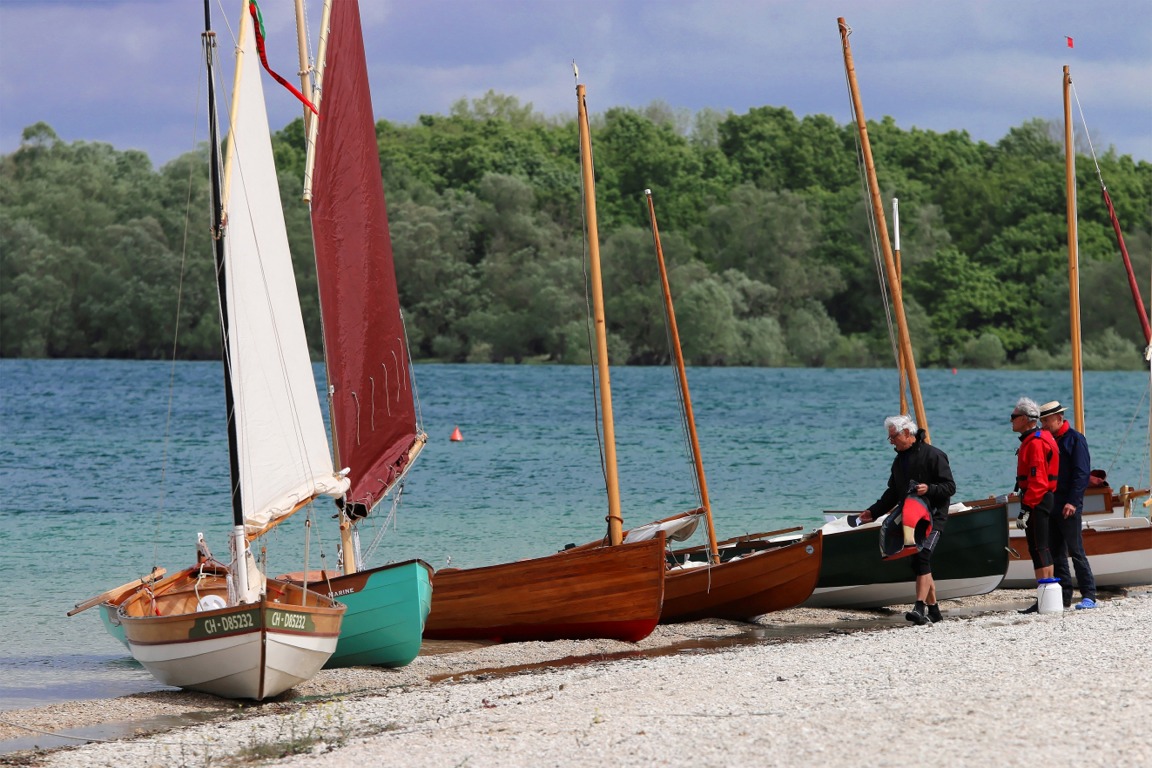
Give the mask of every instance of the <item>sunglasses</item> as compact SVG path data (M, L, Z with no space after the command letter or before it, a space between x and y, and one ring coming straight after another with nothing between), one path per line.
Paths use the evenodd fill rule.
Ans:
M1010 421L1013 421L1018 418L1026 416L1026 414L1020 413L1012 413L1010 417Z

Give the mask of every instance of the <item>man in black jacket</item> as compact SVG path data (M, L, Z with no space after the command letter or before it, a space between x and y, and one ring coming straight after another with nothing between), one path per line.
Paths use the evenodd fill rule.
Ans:
M887 488L882 496L858 518L865 523L891 511L912 493L924 500L931 514L933 530L923 548L910 558L916 579L916 603L912 610L905 614L906 619L918 625L942 621L929 560L947 521L949 503L956 490L947 455L942 451L924 441L924 433L909 415L887 417L884 423L897 454L893 461Z

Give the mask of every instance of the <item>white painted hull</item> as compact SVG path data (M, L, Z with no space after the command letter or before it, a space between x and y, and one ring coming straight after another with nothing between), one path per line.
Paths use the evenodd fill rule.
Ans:
M259 700L277 695L315 676L334 651L338 638L277 632L265 630L240 635L154 645L140 645L129 642L129 648L135 658L158 680L164 684L208 693L227 698L245 698Z
M832 607L850 609L862 609L915 603L915 582L899 582L901 583L867 584L826 588L817 588L809 599L804 602L805 607ZM937 598L941 600L989 593L1001 585L1001 575L974 578L941 580L936 580Z
M1152 583L1152 537L1147 535L1131 536L1132 532L1146 532L1150 525L1149 519L1141 517L1119 518L1107 518L1091 515L1084 520L1085 548L1097 587L1122 587ZM1007 588L1034 588L1036 584L1035 573L1027 551L1023 532L1013 526L1010 536L1010 545L1023 559L1010 559L1003 586ZM1073 583L1078 587L1073 570Z

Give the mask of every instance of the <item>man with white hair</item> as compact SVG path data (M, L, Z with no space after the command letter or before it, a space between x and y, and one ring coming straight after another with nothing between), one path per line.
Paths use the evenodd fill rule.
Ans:
M916 601L914 607L905 614L906 619L918 625L938 622L943 620L937 601L935 585L931 570L931 555L947 522L949 502L956 489L947 455L924 440L925 433L909 415L887 417L884 422L890 443L894 446L897 454L893 461L887 488L881 498L859 516L860 522L868 522L890 511L912 493L924 500L931 514L933 531L925 545L910 559L916 584Z
M1012 430L1020 435L1020 446L1017 450L1016 490L1020 493L1020 514L1016 526L1024 529L1037 580L1053 578L1054 570L1049 538L1049 526L1059 468L1059 450L1052 435L1039 426L1040 408L1032 399L1021 397L1011 413ZM1034 613L1038 611L1038 604L1035 604L1021 613Z

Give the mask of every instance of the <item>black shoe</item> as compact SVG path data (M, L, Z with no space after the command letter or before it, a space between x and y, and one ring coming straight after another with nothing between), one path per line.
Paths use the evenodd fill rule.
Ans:
M1033 605L1028 608L1023 610L1019 610L1018 613L1023 614L1032 614L1038 612L1038 603L1034 603Z
M906 620L912 622L918 626L922 626L930 623L930 620L925 613L915 607L913 609L905 613Z
M939 604L927 605L927 615L932 623L937 623L943 621L943 617L938 605Z

